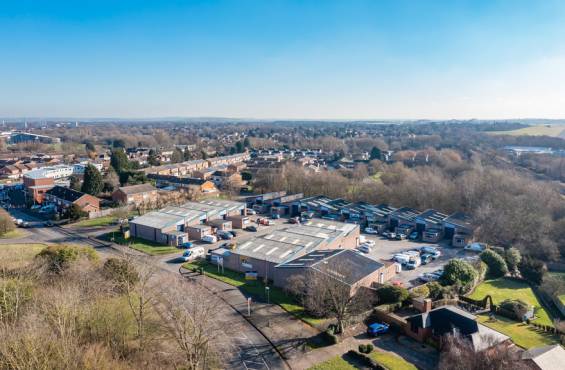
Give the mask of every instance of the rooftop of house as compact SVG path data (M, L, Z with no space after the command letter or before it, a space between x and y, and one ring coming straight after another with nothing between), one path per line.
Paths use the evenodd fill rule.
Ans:
M563 368L563 364L565 364L565 350L562 346L558 344L550 345L537 348L533 348L529 350L522 353L522 359L526 360L527 359L531 360L542 370L558 370Z
M134 185L122 187L121 187L117 190L120 191L127 195L132 195L139 194L156 191L157 189L150 184L137 184L139 185Z
M416 219L421 220L426 223L432 224L441 225L442 223L448 216L436 210L432 209L428 209L418 215Z
M47 193L48 195L71 202L74 202L87 194L62 186L57 185L50 189Z
M419 328L431 328L434 335L439 336L456 332L470 339L475 350L478 351L488 348L496 344L506 341L509 337L499 332L489 328L477 322L475 316L457 307L450 305L446 305L424 313L407 318L407 321Z
M176 184L193 185L201 185L205 184L208 180L198 178L190 177L182 177L171 175L148 174L148 178L160 181L164 181Z

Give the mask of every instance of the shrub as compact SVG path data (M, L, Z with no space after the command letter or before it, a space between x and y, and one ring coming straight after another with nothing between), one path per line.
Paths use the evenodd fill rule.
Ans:
M10 214L3 209L0 208L0 235L3 235L10 231L14 230L15 229L15 225L11 218Z
M390 285L385 285L377 290L376 294L377 294L379 304L396 303L403 302L409 298L409 293L407 289L402 287Z
M513 272L517 270L518 266L519 265L522 258L520 251L516 248L511 248L507 249L504 254L504 257L509 270Z
M92 261L99 259L94 249L87 247L82 247L62 245L57 245L53 246L50 246L44 249L38 254L38 258L43 258L46 262L48 270L54 272L60 272L68 268L73 262L77 261L80 257L84 257Z
M370 344L368 344L364 347L366 347L366 353L368 354L372 352L374 348L374 346L373 345L369 343Z
M428 297L432 299L433 300L437 300L442 298L443 296L443 290L444 288L437 282L431 282L425 285L427 286L429 292Z
M104 263L103 270L104 276L108 279L113 281L116 285L118 291L124 292L128 285L135 285L139 280L139 276L134 266L128 261L124 259L116 258L110 258Z
M499 311L504 315L516 320L521 321L526 313L529 311L529 306L525 301L508 299L504 301L499 305Z
M502 256L492 250L484 250L480 255L481 260L488 266L488 275L492 278L496 278L504 276L508 272L508 268L505 261Z
M474 282L478 275L476 270L468 263L462 260L458 259L451 259L444 267L444 272L440 280L443 285L454 285L465 286L470 285Z
M410 291L410 296L415 298L416 297L420 297L427 298L429 295L430 297L430 290L427 285L428 284L424 284L417 287L416 287Z

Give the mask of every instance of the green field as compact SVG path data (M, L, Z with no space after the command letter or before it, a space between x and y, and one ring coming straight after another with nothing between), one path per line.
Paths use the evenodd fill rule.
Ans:
M354 370L357 368L350 364L340 356L335 357L330 359L326 361L309 368L309 370Z
M559 338L554 335L537 329L524 323L520 323L504 317L496 315L496 321L490 322L488 315L478 315L478 321L491 328L511 337L512 341L517 345L527 349L552 344L559 343Z
M527 135L536 136L542 136L561 137L565 138L565 125L561 124L550 124L548 125L535 125L519 129L506 131L497 131L491 132L488 134L497 135L502 135L523 136Z
M402 358L392 353L378 351L374 351L369 354L371 358L380 364L391 370L417 370L416 366L406 361Z
M222 281L227 284L237 287L245 293L258 297L266 301L266 292L264 283L258 280L245 280L244 274L230 270L225 269L223 274L218 272L217 266L204 261L199 262L191 262L183 265L186 269L203 268L205 275L218 280ZM270 301L279 305L286 311L312 326L320 326L325 320L308 316L303 307L297 304L292 297L288 295L282 290L276 287L270 286L270 294L269 292Z
M536 317L535 322L540 324L549 325L553 325L551 319L534 294L530 286L526 283L510 279L500 278L501 279L487 280L478 286L470 297L474 299L482 299L487 295L491 296L495 304L498 304L507 299L518 299L523 301L534 307Z
M131 248L150 255L161 255L174 253L178 253L179 249L173 246L165 245L153 242L138 238L132 237L126 240L120 232L116 232L114 233L109 233L104 235L101 239L110 240L113 238L115 243L123 245L127 245Z

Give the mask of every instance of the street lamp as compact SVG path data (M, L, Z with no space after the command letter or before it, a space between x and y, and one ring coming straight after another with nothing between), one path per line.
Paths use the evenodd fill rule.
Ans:
M265 288L267 299L267 303L270 304L270 287L266 286Z

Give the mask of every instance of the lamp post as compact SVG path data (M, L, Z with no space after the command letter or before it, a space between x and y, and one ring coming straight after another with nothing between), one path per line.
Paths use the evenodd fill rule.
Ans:
M270 304L270 287L266 286L265 288L267 299L267 303Z

